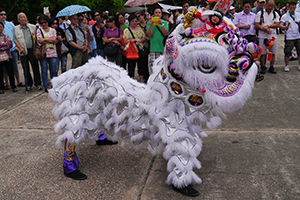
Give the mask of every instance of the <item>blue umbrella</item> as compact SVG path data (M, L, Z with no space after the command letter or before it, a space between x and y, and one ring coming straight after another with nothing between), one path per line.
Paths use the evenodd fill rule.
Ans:
M72 6L68 6L63 9L57 13L56 17L72 16L73 15L85 12L87 12L91 11L87 6L75 5L70 5Z

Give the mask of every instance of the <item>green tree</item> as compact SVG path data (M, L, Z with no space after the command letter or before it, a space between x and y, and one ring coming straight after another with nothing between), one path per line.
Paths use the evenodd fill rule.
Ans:
M91 10L96 9L106 9L114 12L115 10L122 9L124 4L127 1L125 0L73 0L7 0L1 2L1 7L7 11L8 19L9 21L13 20L15 23L17 20L17 15L19 12L23 12L27 15L30 22L35 24L35 14L43 12L43 7L49 7L50 13L51 11L52 16L55 16L57 12L67 6L76 4L81 5L88 6Z

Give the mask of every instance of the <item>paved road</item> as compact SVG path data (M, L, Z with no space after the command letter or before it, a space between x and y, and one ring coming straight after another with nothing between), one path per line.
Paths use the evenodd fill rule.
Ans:
M89 176L86 181L75 181L64 177L62 171L63 151L54 146L56 138L59 134L53 132L52 126L58 121L50 114L54 104L44 92L33 90L26 94L23 87L16 94L8 91L4 95L0 95L0 132L1 136L0 147L0 199L131 199L140 199L144 200L153 199L193 199L181 195L175 192L164 183L167 177L166 162L161 156L152 157L147 150L135 151L127 145L123 150L120 146L104 147L99 147L91 143L85 143L77 147L76 151L80 160L80 170ZM278 72L276 75L267 73L263 81L255 84L253 94L244 107L238 111L227 115L219 129L215 130L205 130L209 136L203 140L203 150L198 158L202 163L202 168L194 171L202 178L203 183L194 187L200 191L200 195L197 199L284 199L300 199L300 164L299 153L300 149L299 98L299 83L300 71L296 70L297 64L294 60L291 64L292 68L289 73L283 71L283 36L280 34L276 68Z

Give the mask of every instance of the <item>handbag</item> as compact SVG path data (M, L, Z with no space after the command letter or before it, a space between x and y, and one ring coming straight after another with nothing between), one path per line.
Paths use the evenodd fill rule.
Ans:
M133 43L131 39L129 42L128 51L127 55L126 53L126 58L130 60L135 60L139 58L139 55L135 48L134 44Z
M109 45L107 44L104 48L104 52L107 57L113 57L117 56L117 55L119 52L119 46L114 43L113 45ZM118 37L120 37L120 30L118 27Z
M61 43L61 54L63 54L69 51L68 47L62 42Z
M39 45L37 41L37 36L35 39L34 49L33 50L34 54L34 58L38 60L42 60L46 58L46 46L45 44ZM44 37L44 36L42 31L39 27L39 29L41 32L43 39Z
M139 52L138 53L140 58L147 57L149 53L148 48L145 48L145 47L141 49L140 50L139 45L136 45L138 49ZM135 37L131 29L128 27L129 30L133 38L134 40L135 38Z
M5 50L1 52L0 53L0 63L8 62L9 61L9 57L6 50ZM4 34L4 43L6 43L6 37Z
M105 55L109 57L113 57L117 55L119 52L119 46L115 44L111 45L106 45L104 49L104 51Z

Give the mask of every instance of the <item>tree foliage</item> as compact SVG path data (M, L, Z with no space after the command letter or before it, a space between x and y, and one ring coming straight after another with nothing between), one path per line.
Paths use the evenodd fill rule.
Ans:
M119 9L122 9L124 4L125 4L126 0L7 0L1 2L1 7L7 11L8 16L8 20L14 20L15 23L17 19L16 15L20 12L24 12L28 17L31 23L34 23L36 13L43 13L43 7L49 7L50 13L51 11L52 16L55 16L57 12L67 6L76 4L81 5L88 6L91 10L96 9L110 10L112 12Z
M8 16L8 20L14 20L15 23L17 19L17 14L20 12L24 12L28 17L31 23L35 23L35 14L43 12L43 7L49 7L50 13L51 11L52 16L55 16L57 12L67 6L71 5L75 5L75 4L88 6L91 10L96 9L104 10L108 10L112 12L123 8L125 3L128 0L2 0L1 5L2 8L6 9ZM161 3L173 5L181 6L183 0L166 0ZM234 5L237 11L241 11L242 7L242 0L235 0ZM275 0L275 3L280 3L282 8L286 2L289 2L289 0ZM196 5L199 0L189 0L192 5Z

